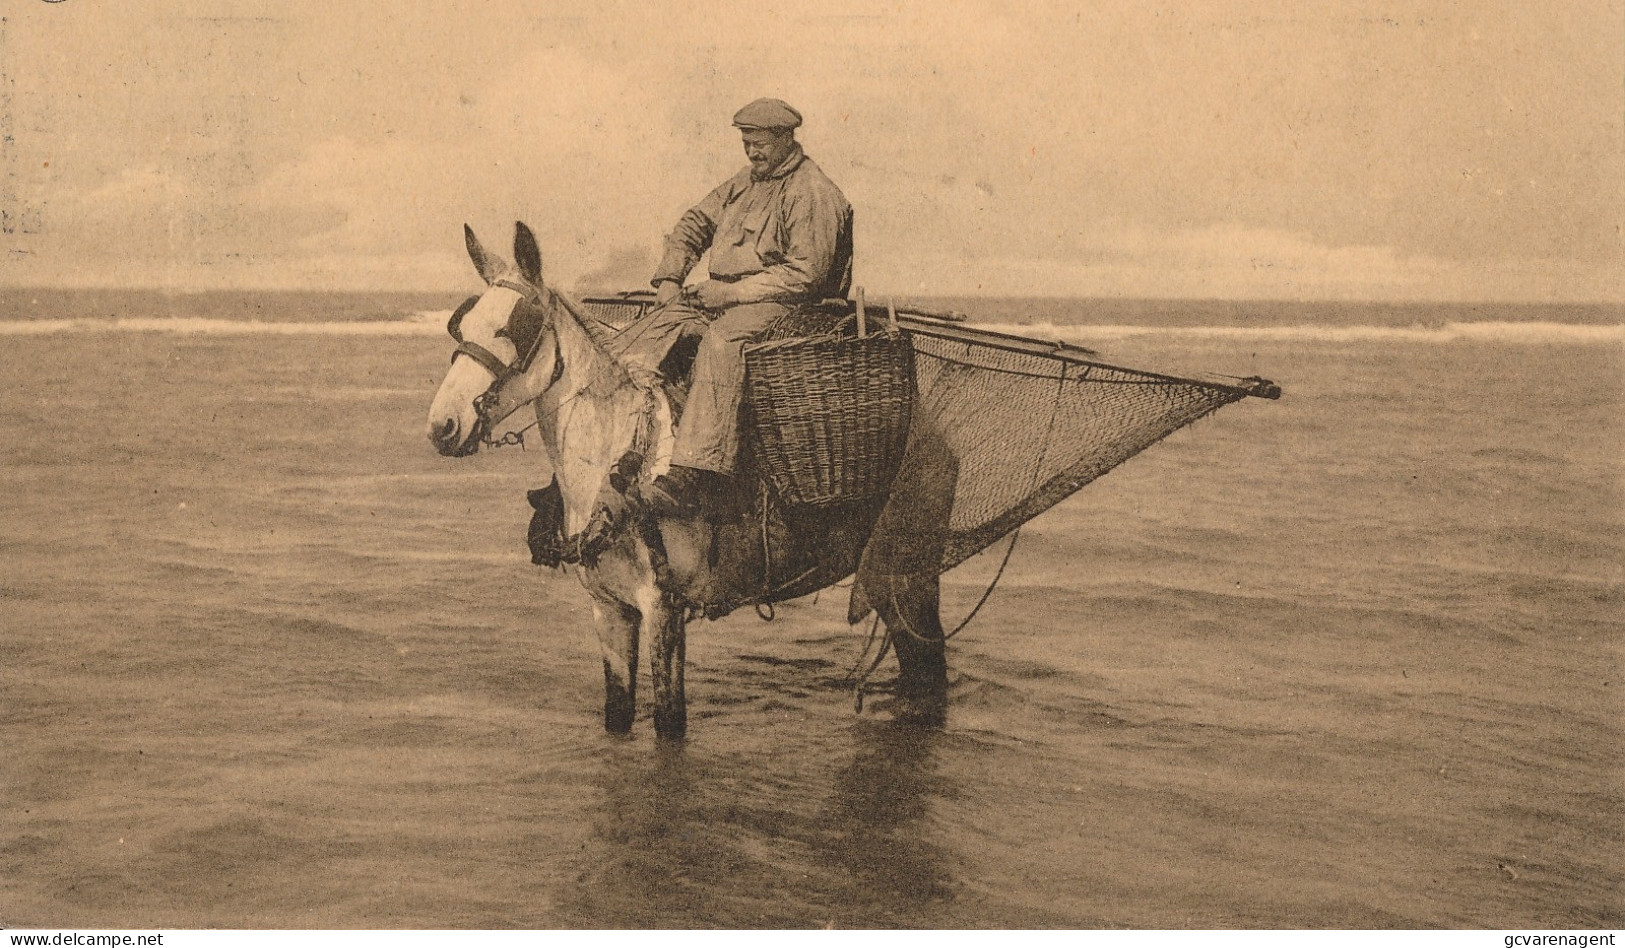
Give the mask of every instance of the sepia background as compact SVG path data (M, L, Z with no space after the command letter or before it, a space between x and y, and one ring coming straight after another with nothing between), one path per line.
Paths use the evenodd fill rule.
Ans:
M788 98L807 116L801 137L859 208L860 281L875 291L1181 297L1620 301L1622 189L1621 6L1597 0L1534 6L1481 3L899 4L817 2L789 12L721 1L678 12L641 4L461 2L8 3L6 7L7 198L22 225L0 278L12 284L441 289L467 275L454 235L465 219L485 229L527 219L561 276L644 280L665 227L741 162L728 119L740 104L765 94Z
M0 5L0 337L0 925L54 927L1617 927L1625 921L1620 656L1625 577L1625 12L1619 3L810 3L788 11L715 1L691 10L618 3L5 2ZM856 282L882 297L959 310L984 326L1091 346L1125 366L1269 376L1287 392L1279 403L1250 399L1160 444L1028 525L993 598L950 648L950 711L940 731L896 725L884 696L854 713L848 672L864 646L840 590L690 628L691 739L681 749L603 736L597 648L580 584L528 564L524 491L545 480L534 449L436 457L421 428L449 355L447 311L480 285L463 252L462 223L502 249L520 218L537 230L551 282L573 291L645 287L665 230L744 160L729 116L763 94L786 98L806 115L801 141L856 206ZM958 623L994 577L1003 547L944 576L944 622Z

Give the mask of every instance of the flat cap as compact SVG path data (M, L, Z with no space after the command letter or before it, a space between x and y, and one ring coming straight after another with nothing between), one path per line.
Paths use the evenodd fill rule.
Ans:
M802 116L798 111L782 100L771 98L761 98L750 103L738 111L733 118L733 126L743 129L789 130L802 125Z

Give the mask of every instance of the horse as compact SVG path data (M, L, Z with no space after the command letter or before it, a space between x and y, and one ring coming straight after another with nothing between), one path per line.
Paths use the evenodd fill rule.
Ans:
M541 254L531 228L516 221L512 264L487 251L465 224L466 249L486 289L455 312L447 328L458 345L428 413L427 438L442 456L470 456L504 418L531 404L562 503L565 534L579 538L602 511L612 508L631 524L606 535L602 548L572 565L589 596L602 658L605 691L603 726L611 734L627 735L635 722L640 640L648 642L656 738L682 739L687 727L684 662L687 621L699 615L714 617L743 604L768 604L812 593L855 573L885 498L837 509L795 509L769 503L748 457L742 459L733 494L708 500L695 512L654 517L625 502L626 459L642 460L630 476L647 482L668 468L673 426L670 402L649 379L635 379L574 302L544 282ZM946 694L946 668L937 571L924 567L916 573L888 578L884 595L855 598L848 620L856 622L872 608L886 628L878 664L888 643L898 662L897 717L940 721Z

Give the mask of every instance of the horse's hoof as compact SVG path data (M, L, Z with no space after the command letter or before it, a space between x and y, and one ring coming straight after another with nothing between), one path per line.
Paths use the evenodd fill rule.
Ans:
M606 707L604 717L604 728L607 733L623 737L631 732L635 716L634 710L628 709L612 708Z
M612 734L624 735L630 732L635 718L636 708L635 693L621 685L606 665L605 678L604 727L606 731Z
M905 690L896 693L891 702L892 719L907 726L933 729L944 727L947 719L948 703L945 690Z
M664 712L656 711L654 715L654 728L657 739L663 741L680 742L686 738L686 713L681 711L677 712Z

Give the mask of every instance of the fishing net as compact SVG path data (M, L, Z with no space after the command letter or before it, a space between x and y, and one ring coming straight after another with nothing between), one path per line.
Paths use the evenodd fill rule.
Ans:
M1182 378L1099 363L1085 350L906 316L896 326L912 341L916 391L907 441L896 477L866 549L858 576L860 587L891 578L938 573L949 570L1169 434L1247 396L1278 397L1279 389L1263 379L1209 380ZM628 299L588 300L583 309L609 327L623 326L642 311Z
M1252 393L1245 387L1164 376L1065 356L1000 347L998 340L952 339L912 331L918 392L908 443L893 492L865 556L864 572L897 575L950 569L1172 432Z

